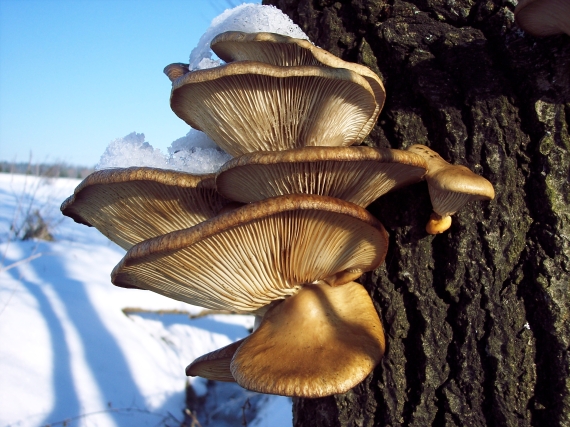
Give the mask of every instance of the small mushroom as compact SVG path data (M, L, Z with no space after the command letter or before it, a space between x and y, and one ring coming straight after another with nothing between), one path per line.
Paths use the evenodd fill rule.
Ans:
M90 175L75 189L74 194L64 201L61 208L63 214L82 224L95 227L112 241L127 250L141 241L177 230L191 227L217 214L228 201L218 194L215 188L214 175L193 175L183 172L143 167L134 167L121 169L109 169L98 171Z
M230 364L233 357L238 348L242 345L245 339L242 339L212 352L206 354L194 360L191 364L186 367L186 376L199 376L211 380L229 382L236 382L230 370Z
M520 0L515 8L515 20L518 26L527 32L535 36L542 37L565 33L570 35L570 1L566 0Z
M263 152L249 153L233 159L223 165L216 177L216 187L224 197L246 203L280 195L299 193L324 195L342 199L366 207L376 199L390 190L420 181L425 173L427 166L423 158L417 154L402 150L378 149L367 147L307 147L276 152Z
M233 377L242 387L258 392L291 396L316 398L345 392L359 383L373 370L383 355L385 346L382 325L369 295L361 284L350 282L335 288L323 283L306 285L297 294L271 306L264 316L258 329L241 344L235 353L230 366Z
M449 228L451 224L451 216L469 202L473 200L490 200L494 198L494 190L492 184L484 178L474 173L464 166L458 165L452 165L444 160L438 153L423 145L412 145L408 150L424 157L428 168L425 178L427 182L432 206L434 210L426 227L426 231L430 234L440 234Z
M208 308L262 314L272 302L297 293L302 286L322 280L341 285L344 278L349 279L355 271L365 272L376 268L383 262L387 249L387 234L380 222L364 209L356 205L330 197L310 195L290 195L277 197L246 205L208 220L191 228L177 231L142 242L132 247L112 272L112 283L122 286L148 289L174 299Z
M248 152L280 150L309 146L347 146L361 142L368 133L367 123L376 113L377 104L369 83L362 76L349 70L314 66L292 67L281 67L253 61L241 61L214 68L190 72L174 81L171 96L171 108L178 116L192 127L204 132L225 151L234 157Z
M189 64L177 63L173 63L164 68L164 72L173 83L177 78L178 78L189 72Z
M227 62L252 60L280 66L293 66L322 65L333 68L348 69L364 77L370 85L374 93L377 106L375 113L370 119L365 129L367 135L374 125L385 101L386 93L382 82L378 75L363 65L342 60L329 52L314 45L309 41L272 33L263 32L257 33L247 33L236 31L229 31L218 35L211 41L211 49L222 59Z

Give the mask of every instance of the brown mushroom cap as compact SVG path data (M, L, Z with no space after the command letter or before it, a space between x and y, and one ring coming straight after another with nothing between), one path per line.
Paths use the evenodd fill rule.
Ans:
M306 147L301 149L295 149L276 152L259 152L245 154L224 164L216 176L216 185L218 190L224 197L246 203L280 195L297 193L326 195L348 201L365 207L382 195L395 188L401 187L421 180L427 168L425 161L421 156L407 151L364 147Z
M305 285L297 294L271 307L264 316L259 328L245 340L236 352L231 363L231 371L238 384L245 388L258 392L291 396L315 398L345 392L359 383L373 370L383 355L385 346L382 325L369 295L362 285L352 282L337 287L331 287L325 284Z
M212 352L206 354L194 360L191 364L186 367L186 376L199 376L211 380L229 382L235 382L230 370L230 363L236 351L246 339L242 339Z
M294 67L280 67L253 61L241 61L214 68L190 72L174 81L171 97L171 107L178 116L195 129L202 130L224 150L233 156L255 151L270 151L317 145L344 146L360 143L371 129L365 129L377 106L372 89L363 77L348 70L314 66Z
M265 200L247 205L211 219L186 230L177 231L145 241L132 247L112 272L112 282L120 286L133 286L151 290L171 298L212 309L226 309L237 312L250 312L260 309L273 301L296 293L302 285L326 279L336 282L335 275L342 276L346 270L370 271L382 264L387 248L387 234L383 227L370 213L356 205L329 197L309 195L288 195Z
M189 66L188 64L178 63L174 63L165 67L163 71L168 77L172 82L176 80L178 78L189 72Z
M423 156L426 161L428 168L425 178L427 182L433 209L440 218L431 218L427 231L431 234L436 234L443 231L439 221L445 221L450 223L447 217L454 214L467 203L473 200L490 200L494 198L494 188L488 180L474 173L465 166L448 164L439 154L427 147L419 144L411 146L408 150ZM430 231L434 229L435 233Z
M227 62L250 60L281 66L325 65L329 67L347 69L362 75L368 82L374 92L377 105L377 109L368 124L368 133L373 126L385 102L386 93L380 77L364 65L345 61L305 40L272 33L247 33L236 31L229 31L218 35L211 41L211 49L222 59Z
M518 26L527 32L535 36L542 37L565 33L570 35L570 1L566 0L520 0L515 8L515 20Z
M62 213L80 223L95 227L111 240L126 249L141 241L177 230L191 227L215 215L227 201L214 189L214 175L193 175L183 172L143 167L131 167L133 168L100 170L90 175L75 189L74 194L64 201L61 207Z

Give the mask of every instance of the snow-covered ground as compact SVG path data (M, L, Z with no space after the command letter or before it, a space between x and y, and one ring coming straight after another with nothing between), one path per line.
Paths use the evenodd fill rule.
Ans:
M248 316L215 315L191 320L186 314L156 314L162 310L174 310L195 314L203 310L147 291L117 288L110 283L110 272L124 254L123 250L109 241L95 229L77 224L60 214L59 206L80 181L72 179L45 179L22 175L0 174L0 426L180 426L184 418L186 378L184 368L195 358L246 336L254 321ZM201 426L243 425L244 416L249 427L291 426L291 400L283 397L261 395L245 391L234 384L208 382L198 378L191 378L191 404L195 404ZM51 226L55 238L53 242L34 240L23 241L13 238L28 215L37 209ZM130 311L123 313L124 308L139 309L144 312Z

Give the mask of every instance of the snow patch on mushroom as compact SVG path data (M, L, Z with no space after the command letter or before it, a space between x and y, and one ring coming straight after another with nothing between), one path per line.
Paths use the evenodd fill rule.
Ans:
M213 52L210 48L210 43L215 36L226 31L241 31L250 33L259 32L270 32L301 39L309 40L308 36L286 15L276 7L256 4L243 4L232 9L227 10L213 20L210 26L200 39L198 45L191 51L189 66L190 70L209 68L221 65L222 61L216 58L212 59Z
M137 166L169 169L197 174L212 173L216 171L226 162L232 158L217 146L206 134L191 128L187 135L174 141L168 149L168 154L164 154L160 149L153 148L151 144L145 140L145 134L134 132L122 138L115 139L110 143L96 166L97 170L112 168Z

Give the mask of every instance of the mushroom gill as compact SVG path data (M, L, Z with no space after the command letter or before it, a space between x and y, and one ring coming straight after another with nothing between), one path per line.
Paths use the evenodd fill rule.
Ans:
M177 231L142 242L132 247L112 272L112 282L118 286L148 289L174 299L212 309L225 309L237 312L256 312L276 300L295 294L304 285L326 279L339 285L348 271L369 271L382 264L387 250L387 235L382 225L367 211L353 204L329 197L309 195L289 195L267 199L241 207L206 221L191 228Z
M221 195L229 199L247 203L285 194L314 194L335 197L365 207L384 194L392 190L421 180L426 172L427 166L423 158L417 154L406 151L380 148L360 147L310 147L274 152L261 152L249 153L233 159L223 165L216 175L216 186Z
M189 125L204 132L225 151L233 156L255 151L282 150L307 146L347 146L361 142L369 132L366 128L367 123L374 114L377 105L371 87L363 77L349 70L313 66L291 67L281 67L253 61L241 61L214 68L187 73L173 82L171 101L172 110Z
M367 67L361 64L345 61L327 51L316 46L307 40L299 39L273 33L262 32L258 33L247 33L236 31L229 31L218 35L211 41L211 49L222 59L227 62L251 60L281 66L294 66L319 65L333 68L348 69L360 75L366 79L373 90L377 106L374 113L367 123L364 131L367 135L374 125L385 101L386 93L380 77Z
M144 167L133 167L120 169L108 169L95 172L82 181L71 196L62 203L61 212L79 223L95 227L112 241L127 250L135 244L147 239L165 234L172 231L190 227L216 215L228 201L216 192L213 174L197 175L169 170Z

